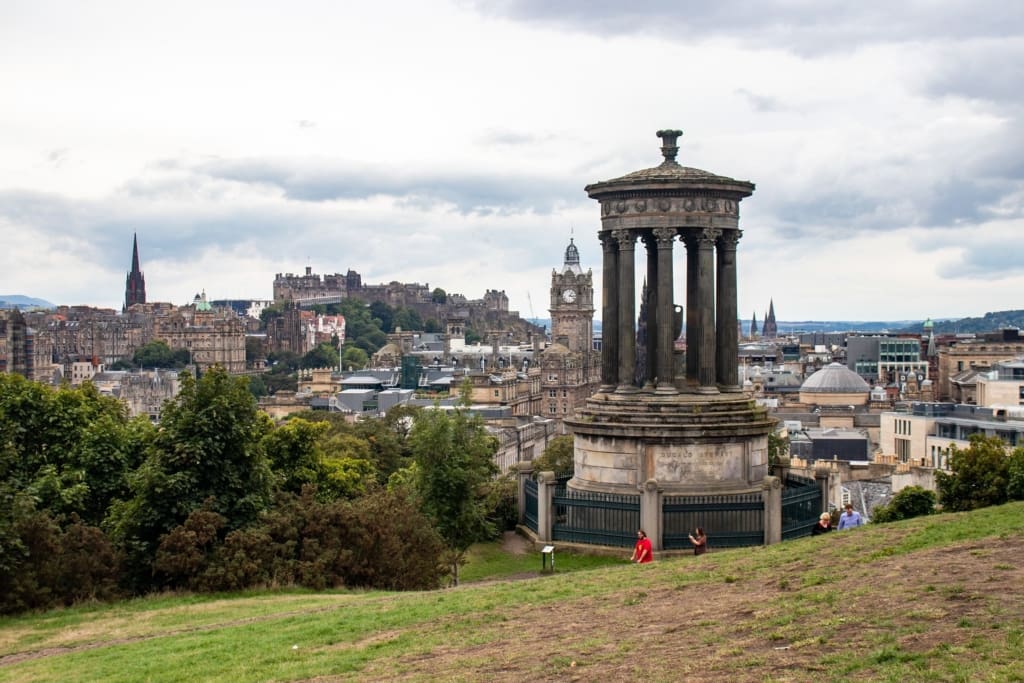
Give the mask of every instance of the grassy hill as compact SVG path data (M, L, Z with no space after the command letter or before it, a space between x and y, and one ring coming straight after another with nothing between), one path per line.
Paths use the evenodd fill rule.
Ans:
M865 681L1010 681L1024 678L1024 502L967 513L948 514L793 541L771 547L711 552L704 556L661 559L649 565L594 566L591 561L559 555L559 573L539 576L539 557L499 558L502 573L518 569L514 576L466 584L456 589L406 594L374 592L294 592L216 596L165 596L105 606L90 606L0 621L0 681L265 681L428 680ZM493 546L477 557L476 563L495 562Z

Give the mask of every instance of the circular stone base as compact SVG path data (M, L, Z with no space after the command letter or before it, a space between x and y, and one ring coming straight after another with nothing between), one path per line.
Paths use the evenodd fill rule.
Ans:
M759 489L767 472L767 437L774 425L765 408L757 406L750 398L732 393L712 395L682 394L675 395L598 393L588 400L585 408L566 423L574 433L574 477L569 485L573 488L599 492L636 494L645 482L653 479L665 495L691 495L752 492Z

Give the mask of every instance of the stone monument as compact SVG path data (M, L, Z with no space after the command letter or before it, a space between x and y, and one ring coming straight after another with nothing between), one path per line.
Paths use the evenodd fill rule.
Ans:
M683 166L676 162L680 130L658 130L664 158L661 165L586 186L587 194L601 204L601 227L598 236L603 248L603 334L601 387L568 423L575 435L574 476L567 487L578 490L643 496L652 490L668 495L736 494L760 491L768 472L767 438L772 426L765 409L757 406L738 386L737 270L736 254L739 238L739 203L754 192L754 184ZM644 275L648 284L645 351L647 377L641 386L637 384L636 289L636 244L646 248ZM685 246L685 352L676 348L681 322L674 296L675 245L680 242ZM641 499L641 523L646 528L659 526L660 511L645 509Z

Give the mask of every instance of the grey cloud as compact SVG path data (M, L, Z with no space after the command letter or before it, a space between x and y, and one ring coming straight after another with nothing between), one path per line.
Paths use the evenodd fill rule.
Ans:
M780 99L773 97L754 93L746 89L736 89L736 94L744 98L754 111L765 112L774 112L783 111L785 108Z
M56 167L60 167L67 161L70 150L66 148L59 148L51 150L45 154L46 161Z
M320 164L270 160L251 159L245 160L212 161L193 166L192 170L213 178L280 189L288 199L306 202L362 199L384 195L420 205L453 204L462 214L482 214L526 212L549 213L565 201L582 201L579 183L566 178L542 177L485 170L460 172L397 171L389 169L341 164Z
M540 134L504 129L486 131L477 141L483 145L494 145L513 146L532 145L550 141L555 136L548 134Z
M1019 109L1021 100L1020 75L1020 65L1024 63L1024 41L1017 35L1013 40L983 41L946 47L942 52L939 60L934 66L933 72L922 85L923 92L932 96L959 96L974 99L988 100L1003 104L1009 104Z
M1004 243L981 243L965 241L963 245L964 250L961 258L943 265L938 272L941 277L954 279L997 280L1008 276L1024 274L1024 263L1021 259L1019 250L1010 248Z
M464 3L483 14L500 16L527 23L549 24L599 35L650 35L680 41L714 37L738 38L755 47L781 48L804 54L815 54L854 49L867 44L939 39L1019 36L1024 26L1024 4L992 0L949 0L942 2L912 2L894 3L884 0L840 3L809 0L760 2L755 5L741 0L721 0L711 3L692 0L651 0L626 3L616 0L567 0L555 3L544 0L479 0Z

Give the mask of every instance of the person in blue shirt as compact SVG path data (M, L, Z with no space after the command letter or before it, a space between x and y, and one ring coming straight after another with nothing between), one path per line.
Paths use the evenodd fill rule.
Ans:
M845 513L839 516L838 530L851 529L862 525L863 521L861 516L858 512L854 510L852 504L848 503L845 506Z

